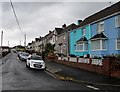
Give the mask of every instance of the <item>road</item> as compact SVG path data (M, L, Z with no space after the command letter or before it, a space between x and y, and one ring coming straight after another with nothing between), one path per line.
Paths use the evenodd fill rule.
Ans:
M38 70L29 70L29 69L25 67L25 62L21 61L17 58L17 54L15 53L10 53L7 57L7 59L3 62L5 63L1 65L2 69L2 90L96 90L91 88L90 88L85 85L82 85L77 83L66 81L62 81L54 78L44 71Z

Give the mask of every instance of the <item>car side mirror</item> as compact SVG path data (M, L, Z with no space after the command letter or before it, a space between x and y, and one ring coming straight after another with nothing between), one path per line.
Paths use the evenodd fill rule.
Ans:
M27 59L30 60L30 58Z

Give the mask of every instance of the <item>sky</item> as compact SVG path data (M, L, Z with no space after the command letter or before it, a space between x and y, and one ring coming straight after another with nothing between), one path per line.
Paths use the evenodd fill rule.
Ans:
M13 0L12 0L17 17L18 18L21 29L21 31L19 28L16 22L16 20L12 9L10 4L9 0L5 0L3 3L3 0L0 4L0 7L2 7L2 10L0 10L0 17L2 21L0 24L3 31L3 45L6 46L12 46L10 47L17 45L24 45L24 36L26 33L26 42L28 43L34 41L36 37L37 38L41 36L46 36L44 35L48 34L49 30L53 31L55 27L59 27L61 28L63 24L69 25L73 23L77 24L77 20L82 20L91 15L111 5L115 3L116 2L109 3L109 1L103 2L93 2L95 1L87 2L89 1L83 2L73 2L75 1L62 0L58 2L54 2L56 1L54 0L50 2L46 1L44 2L40 1L36 1L34 0L34 2L32 1L29 2L24 0L23 2L22 0L19 2L18 0L17 2Z

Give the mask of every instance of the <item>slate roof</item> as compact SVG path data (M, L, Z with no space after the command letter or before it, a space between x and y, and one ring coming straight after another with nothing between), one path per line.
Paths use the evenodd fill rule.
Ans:
M69 31L70 31L76 28L77 25L73 23L71 24L64 29L63 28L64 31L62 32Z
M36 43L38 41L40 41L40 38L35 38Z
M3 49L9 49L9 47L7 46L2 46ZM1 49L1 45L0 47Z
M77 25L73 23L64 28L57 28L56 32L57 32L58 35L62 34L62 33L70 31L76 28L77 26ZM56 28L55 27L55 29L56 29Z
M63 31L63 29L61 28L55 28L56 31L58 35L62 33Z
M28 45L32 45L32 43L28 43Z
M98 34L97 34L92 37L91 40L98 39L107 39L107 37L102 33Z
M106 8L88 17L84 19L81 23L81 24L76 27L77 28L84 26L91 23L100 19L108 16L113 14L117 12L120 12L120 1L115 4L113 4L113 5Z
M46 36L45 34L44 39L48 40L53 36L54 32L55 31L53 31L49 32Z
M81 42L88 41L86 37L81 37L77 42L77 43Z

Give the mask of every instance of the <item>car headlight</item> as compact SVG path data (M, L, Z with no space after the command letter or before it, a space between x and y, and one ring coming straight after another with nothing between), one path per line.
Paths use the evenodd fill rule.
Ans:
M31 61L31 63L34 63L34 61Z
M41 62L41 64L45 64L45 62Z

